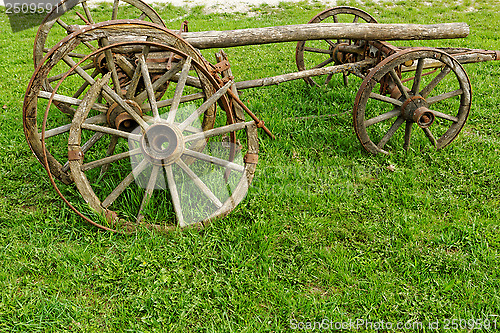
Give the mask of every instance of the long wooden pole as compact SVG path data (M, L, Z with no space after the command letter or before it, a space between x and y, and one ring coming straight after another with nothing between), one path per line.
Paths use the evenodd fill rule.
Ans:
M315 23L294 25L219 31L185 32L180 35L193 46L200 49L215 48L223 48L239 46L310 40L330 39L335 40L341 39L362 40L419 40L465 38L469 33L469 26L465 23L448 23L428 25L412 24L384 24L362 23Z
M328 74L333 74L351 71L360 71L376 64L377 59L370 58L359 62L312 69L292 73L288 73L272 77L268 77L260 79L236 82L235 85L238 90L275 85L290 81L304 78Z

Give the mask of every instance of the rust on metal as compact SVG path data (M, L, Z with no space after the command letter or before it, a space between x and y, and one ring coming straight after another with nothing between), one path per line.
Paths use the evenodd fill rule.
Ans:
M128 132L132 131L138 125L131 115L127 112L116 102L111 105L106 114L107 122L110 127L122 130ZM130 100L124 100L130 106L131 106L134 111L142 117L143 113L142 110L137 102Z
M115 225L116 223L119 219L118 215L115 211L107 210L106 213L105 217L107 222L111 224L111 225Z
M258 128L262 128L266 127L264 125L264 121L261 120L261 121L256 122L257 129Z
M84 155L84 154L80 148L72 150L68 150L68 160L71 161L77 161L83 159Z
M244 157L244 162L250 164L257 164L258 162L258 154L252 153L246 153Z
M418 107L413 113L413 120L419 127L424 128L422 129L428 128L432 125L435 119L435 115L434 114L431 110L426 107Z
M223 60L218 63L214 65L215 70L220 73L230 68L230 64L228 60Z

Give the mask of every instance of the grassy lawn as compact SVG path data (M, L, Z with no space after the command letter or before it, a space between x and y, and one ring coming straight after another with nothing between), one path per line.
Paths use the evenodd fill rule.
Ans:
M22 108L25 91L33 71L32 48L36 27L12 34L6 14L0 14L0 331L165 332L287 332L326 320L335 329L335 323L365 322L357 328L373 332L381 322L394 324L394 331L407 331L404 327L396 328L397 322L415 324L420 331L449 331L445 328L482 328L493 332L500 324L500 177L499 62L465 65L474 90L471 114L458 139L442 151L416 146L407 151L396 149L388 156L372 156L363 150L352 128L351 109L361 80L352 80L345 88L339 75L328 88L310 88L302 81L245 91L241 97L276 135L276 141L260 134L260 157L255 178L244 201L227 217L216 221L203 231L179 230L164 234L142 231L130 236L102 232L83 221L65 206L52 188L46 174L27 146L22 127ZM468 47L500 50L500 5L496 0L413 1L339 2L369 11L380 23L415 23L468 22L472 32L466 39L399 43L395 45ZM319 2L254 7L250 14L205 14L199 6L189 10L168 6L155 7L170 28L178 29L182 20L188 20L190 31L220 30L305 23L325 7ZM226 49L236 80L249 80L295 71L295 43ZM91 9L98 18L109 14L110 6L104 5ZM203 50L204 57L215 63L214 50Z

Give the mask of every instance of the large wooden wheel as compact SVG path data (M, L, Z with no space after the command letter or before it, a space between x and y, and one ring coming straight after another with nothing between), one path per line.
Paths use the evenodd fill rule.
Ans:
M92 44L96 51L108 44L112 44L125 38L140 40L150 40L165 45L172 45L203 65L204 61L200 54L186 42L164 28L149 22L134 20L119 20L105 22L86 27L67 36L54 48L50 50L35 71L27 88L23 109L23 119L26 138L32 150L40 162L43 160L46 152L50 170L56 178L70 184L72 180L68 172L69 167L65 145L72 117L86 92L96 79L111 72L114 92L124 99L131 100L140 105L144 104L147 94L144 80L140 75L141 66L137 65L135 57L131 56L136 50L128 48L112 48L103 53L94 51L94 56L85 55L80 49L88 50L87 46ZM181 69L178 58L167 52L158 52L154 50L148 50L146 59L148 70L151 74L151 79L158 88L156 97L159 99L163 96L162 92L172 83L178 81ZM103 114L87 121L89 122L114 121L108 114L116 114L120 109L113 106L116 101L102 93L98 102L92 107ZM213 88L206 79L188 76L187 83L193 91L193 98L206 98L214 93ZM47 150L43 150L41 144L42 135L40 126L41 116L37 109L45 110L48 98L52 99L45 131L42 136L47 140ZM78 60L80 64L60 86L57 94L52 96L54 86ZM207 111L203 129L212 128L215 115L215 106L211 106ZM98 140L98 135L83 148L88 149ZM109 150L113 150L112 143Z
M471 86L467 74L459 62L444 52L434 49L416 48L401 51L388 57L372 69L361 85L356 97L353 112L354 129L364 148L373 154L387 153L398 146L398 142L402 142L404 148L408 149L410 145L423 148L428 143L440 150L452 142L463 128L469 113L471 102ZM401 127L405 130L398 131Z
M65 22L65 18L70 16L78 19L78 25L87 25L101 22L97 18L93 17L88 5L87 0L78 0L76 6L56 19L54 18L54 14L64 12L66 4L73 1L68 0L63 0L48 14L42 22L37 32L34 43L33 55L34 65L35 69L40 64L45 54L65 35L74 32L74 26ZM136 19L148 21L159 25L165 27L164 22L155 10L147 4L140 0L115 0L113 3L113 8L109 15L105 20L130 19ZM87 44L87 54L95 50L94 46Z
M77 189L90 208L79 206L87 217L91 215L95 224L105 228L131 230L144 223L148 228L163 230L176 227L203 226L206 222L229 213L244 197L254 174L258 145L255 121L234 123L226 93L234 82L230 81L221 87L208 72L204 65L178 49L157 43L144 41L120 43L101 48L88 57L96 57L109 51L116 52L123 49L136 50L133 54L141 68L137 70L145 85L143 104L121 97L112 89L111 71L93 82L76 110L69 132L68 145L69 166ZM146 68L149 49L174 55L181 74L175 87L169 87L165 94L167 98L158 100L155 95L160 86L152 81L151 74ZM114 102L110 108L115 108L106 116L115 115L115 123L90 120L103 115L97 101L100 94ZM186 85L189 76L207 82L211 87L212 94L206 93L205 100L198 94L193 94L192 88ZM218 102L223 106L226 116L211 122L211 129L206 129L207 111ZM55 95L80 64L75 64L56 87ZM86 142L97 136L102 137L97 143L83 153ZM105 165L112 165L104 175L98 170ZM115 150L110 153L109 142L115 142ZM130 122L127 126L121 119Z
M365 53L366 41L344 40L332 40L327 39L323 40L319 40L301 41L297 43L296 52L296 63L299 71L316 68L321 68L330 65L359 61L364 59ZM357 8L345 6L340 6L324 10L311 19L308 23L378 23L370 14ZM310 86L327 86L331 81L333 74L321 76L303 78ZM353 53L341 52L339 47L346 46L350 47ZM347 86L347 74L343 73L344 82Z

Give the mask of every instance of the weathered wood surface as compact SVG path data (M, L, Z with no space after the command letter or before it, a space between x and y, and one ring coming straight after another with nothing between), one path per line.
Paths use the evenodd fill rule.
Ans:
M316 23L314 24L306 24L244 29L221 31L185 32L181 34L182 38L198 49L221 48L250 45L310 40L334 39L368 40L419 40L465 38L469 33L469 26L465 23L448 23L428 25L412 24L384 24L362 23Z
M239 90L274 85L278 85L282 83L303 78L328 74L333 74L352 71L356 72L375 65L377 61L376 59L368 59L355 63L351 63L326 67L306 70L298 72L282 74L277 76L245 81L236 82L236 88Z

